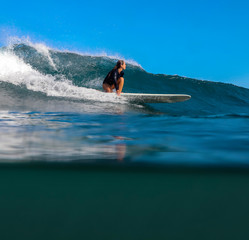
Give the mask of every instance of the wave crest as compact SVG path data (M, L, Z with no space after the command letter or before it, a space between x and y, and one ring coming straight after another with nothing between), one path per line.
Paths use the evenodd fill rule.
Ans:
M121 102L121 100L98 91L102 89L102 84L103 80L109 71L114 67L117 59L107 56L85 55L73 52L54 49L50 48L43 44L35 44L27 41L26 43L15 43L10 46L2 48L0 52L0 81L23 87L34 92L40 92L48 96L52 96L61 97L67 99L71 98L85 100L91 100L99 102ZM157 110L171 114L196 116L205 115L230 114L248 114L249 110L249 91L248 89L229 84L192 79L175 75L152 74L147 72L137 64L127 62L127 68L125 72L125 81L124 92L151 93L163 93L188 94L192 96L191 100L183 103L175 104L158 104L155 106Z

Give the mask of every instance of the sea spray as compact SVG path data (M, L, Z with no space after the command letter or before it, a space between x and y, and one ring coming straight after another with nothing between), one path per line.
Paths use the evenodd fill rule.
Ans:
M51 96L71 98L100 101L104 102L107 101L117 101L124 102L115 96L107 95L94 89L87 88L74 86L70 80L66 79L63 75L57 76L53 76L49 74L43 74L32 68L30 64L25 63L21 58L16 56L13 52L7 51L2 51L0 54L0 81L10 83L21 87L25 87L30 90L37 92L41 92L46 94L47 96Z

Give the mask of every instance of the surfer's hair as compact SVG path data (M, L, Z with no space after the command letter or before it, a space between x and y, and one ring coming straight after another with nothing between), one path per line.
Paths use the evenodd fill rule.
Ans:
M124 62L123 60L118 60L117 65L116 63L117 68L120 68L121 66L122 64L123 66Z
M118 62L117 62L115 67L113 68L116 69L117 69L121 67L121 65L125 64L124 63L124 60L118 60Z

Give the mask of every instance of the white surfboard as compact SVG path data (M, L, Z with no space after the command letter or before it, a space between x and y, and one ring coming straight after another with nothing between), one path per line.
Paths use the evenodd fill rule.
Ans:
M139 102L146 103L172 103L185 101L190 99L191 97L190 95L182 94L153 94L135 93L121 93L121 97L125 98L129 101Z

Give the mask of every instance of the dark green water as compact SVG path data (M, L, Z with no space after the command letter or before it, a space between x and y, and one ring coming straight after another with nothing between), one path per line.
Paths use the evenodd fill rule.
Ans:
M249 219L249 176L248 171L232 169L221 169L137 168L121 168L101 166L63 165L52 165L1 165L0 172L0 185L1 239L130 239L247 239L249 235L248 223Z

